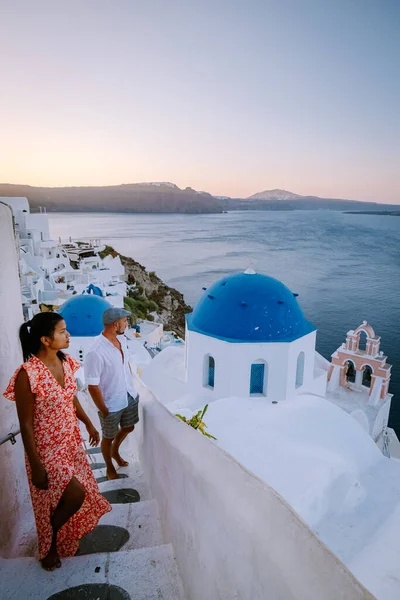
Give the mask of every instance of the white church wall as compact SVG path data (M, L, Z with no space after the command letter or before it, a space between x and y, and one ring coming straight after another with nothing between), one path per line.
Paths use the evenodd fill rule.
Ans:
M310 393L318 395L324 397L326 396L327 386L327 371L319 369L314 369L314 378L312 383L305 391L305 393Z
M266 362L266 368L264 395L271 400L280 401L291 396L297 392L314 391L315 331L291 343L231 343L191 331L186 331L187 355L187 373L189 385L193 392L205 394L215 399L233 395L246 397L250 395L250 377L251 365L260 360ZM304 372L302 385L296 388L296 366L300 352L304 352ZM215 362L214 388L207 387L207 356L212 356Z
M230 358L229 351L229 344L191 331L186 330L186 343L187 353L186 357L187 363L187 379L191 390L195 393L201 391L205 396L209 395L211 398L218 397L223 391L229 380L229 362ZM204 360L208 355L214 358L215 364L215 372L214 389L209 388L205 383L205 375Z
M161 520L165 539L172 542L187 595L192 600L216 599L231 600L233 589L236 597L246 600L336 600L373 600L373 596L360 584L340 561L323 544L275 491L239 464L228 454L170 414L138 379L137 384L141 397L141 421L135 432L141 458L154 496L159 503Z
M374 423L372 428L371 437L375 440L381 435L383 431L387 426L389 418L390 409L391 403L391 399L384 402L377 415Z
M339 387L340 385L340 367L335 365L334 364L332 373L327 387L328 391L333 391Z
M368 404L372 406L378 406L381 400L381 395L383 383L383 381L381 377L375 377L375 382L372 389Z
M18 260L14 235L11 209L1 202L0 197L0 416L0 438L19 429L15 404L4 398L3 394L14 371L23 362L18 337L18 330L23 320L20 287L18 272ZM14 548L18 542L18 530L23 519L32 510L29 501L29 492L26 474L23 448L21 437L17 436L17 444L11 445L10 441L0 446L1 481L0 490L1 521L0 534L0 556L7 557L15 554Z
M307 391L311 391L313 387L315 358L316 330L288 344L287 383L287 396L290 396L294 393L304 393ZM304 366L301 386L296 384L297 364L299 357L302 352L304 353Z

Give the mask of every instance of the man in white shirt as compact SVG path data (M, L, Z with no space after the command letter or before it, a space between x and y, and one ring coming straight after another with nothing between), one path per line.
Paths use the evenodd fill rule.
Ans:
M115 479L119 477L111 459L114 459L120 467L129 465L119 454L119 449L122 442L133 429L139 419L138 414L138 408L139 398L133 382L129 367L126 339L123 335L128 323L127 318L131 313L121 308L110 307L103 314L104 331L96 340L86 356L84 364L85 377L90 395L98 409L102 432L101 450L106 464L107 479Z

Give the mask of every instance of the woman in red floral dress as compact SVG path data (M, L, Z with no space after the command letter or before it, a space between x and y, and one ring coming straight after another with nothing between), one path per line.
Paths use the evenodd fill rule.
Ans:
M69 344L69 336L64 319L56 313L38 313L31 321L22 325L20 329L20 338L25 362L15 372L4 395L16 403L22 438L25 450L27 472L38 537L39 555L43 568L50 570L61 566L60 557L74 556L79 547L79 539L94 529L102 515L111 510L111 506L101 494L84 451L77 418L85 424L89 437L89 443L93 446L99 444L99 434L82 408L76 396L77 386L74 374L79 367L79 362L62 352Z

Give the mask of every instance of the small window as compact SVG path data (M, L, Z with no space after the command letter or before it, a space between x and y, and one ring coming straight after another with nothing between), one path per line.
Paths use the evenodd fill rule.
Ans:
M300 388L303 384L304 376L304 370L305 356L304 352L301 352L298 357L297 361L296 374L296 388Z
M250 394L261 395L265 395L266 385L265 386L267 373L266 364L262 361L251 364L250 383Z
M213 389L215 382L215 360L210 354L205 354L203 361L203 386L207 388Z
M208 378L207 383L209 387L214 388L215 370L215 361L213 357L209 355L208 360Z

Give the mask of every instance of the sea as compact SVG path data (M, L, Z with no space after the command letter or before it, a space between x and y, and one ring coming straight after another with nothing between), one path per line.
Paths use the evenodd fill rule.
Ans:
M346 338L346 333L367 320L381 339L381 348L393 366L390 391L394 395L390 423L400 435L400 217L381 215L347 214L335 211L321 210L317 211L234 211L223 214L202 214L196 215L174 214L54 213L48 215L52 238L86 240L96 238L112 246L120 253L133 258L158 275L166 283L182 292L187 303L194 307L205 287L223 276L250 268L279 279L299 295L298 300L306 317L317 327L317 350L328 359Z

